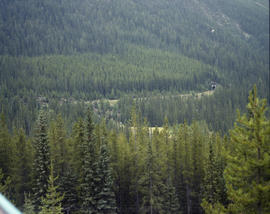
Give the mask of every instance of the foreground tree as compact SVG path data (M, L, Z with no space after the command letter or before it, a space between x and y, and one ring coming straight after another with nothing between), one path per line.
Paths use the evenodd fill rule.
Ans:
M105 127L105 123L102 123L101 132L102 130L102 139L101 137L102 142L101 143L100 154L98 158L98 183L97 181L98 185L96 188L98 190L97 194L95 198L97 202L97 207L98 213L111 214L116 213L116 202L115 195L113 191L113 182L112 169L110 165L110 156L108 152L107 132Z
M237 123L230 134L231 138L231 145L229 148L227 155L227 166L225 170L225 175L226 185L228 192L228 197L231 202L228 208L231 213L256 213L261 214L270 212L270 169L270 122L266 118L265 114L266 110L266 100L261 100L257 98L256 87L249 94L249 103L247 107L249 115L238 116Z
M82 172L80 180L81 186L80 184L81 196L82 205L81 208L83 212L84 213L90 214L92 213L96 213L97 209L97 203L95 199L97 182L96 171L97 167L95 138L94 129L94 125L92 121L92 114L90 110L88 109L85 126L85 133L84 135L85 139L82 146L83 150L82 163Z
M239 115L234 128L230 133L230 144L226 144L226 150L225 155L227 160L224 175L229 203L227 207L225 207L219 202L214 203L206 198L203 201L202 206L206 214L220 214L227 213L231 214L240 213L250 214L248 213L264 214L270 212L270 204L269 200L270 196L270 128L270 121L265 117L266 109L266 99L260 100L257 96L256 88L255 85L253 89L250 93L248 106L247 104L248 115Z
M36 134L34 144L35 151L34 164L33 170L34 178L34 187L33 185L34 201L35 205L38 207L40 206L41 198L45 196L47 191L48 185L48 180L50 172L49 168L50 162L49 144L47 132L47 118L45 112L42 110L39 115L38 119L37 124Z
M51 163L50 175L49 177L48 184L48 188L47 192L46 197L42 197L41 205L41 209L40 214L61 214L62 209L61 202L63 200L64 196L57 192L58 186L55 185L55 181L57 180L57 176L56 179L53 174L53 164Z

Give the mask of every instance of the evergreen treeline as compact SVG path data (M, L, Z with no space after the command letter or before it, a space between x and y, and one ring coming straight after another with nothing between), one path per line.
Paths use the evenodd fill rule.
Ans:
M9 119L8 127L23 127L27 134L32 133L37 112L41 105L46 104L56 114L61 113L66 121L74 122L77 117L81 115L84 104L93 100L105 98L110 99L120 99L119 104L115 106L113 115L109 117L118 122L127 122L130 118L129 110L133 102L133 98L147 98L145 99L136 99L143 116L148 118L151 126L161 126L164 116L168 115L170 123L182 123L184 118L189 121L205 119L212 129L225 132L232 126L234 114L236 108L243 110L246 102L247 90L253 83L257 83L260 96L267 97L268 75L262 64L251 73L240 80L240 75L244 76L243 72L236 72L231 76L224 73L222 69L201 62L178 54L140 47L131 46L124 56L110 54L106 55L90 54L71 56L60 56L22 57L0 56L0 92L1 109ZM180 94L203 92L209 90L211 81L217 82L217 90L213 95L199 99L181 99ZM250 71L257 64L250 65ZM217 116L226 120L216 120ZM111 110L106 107L105 112ZM179 106L183 111L178 111ZM245 70L244 66L239 68ZM227 110L223 111L225 105Z
M46 109L42 109L36 122L35 136L31 137L25 135L25 131L21 129L8 132L5 116L1 113L0 130L0 190L22 210L26 213L152 213L256 213L269 213L269 191L270 123L266 116L266 100L258 99L256 87L250 92L246 115L238 115L236 122L228 137L222 137L217 133L210 131L205 123L195 121L189 125L185 122L179 125L171 127L165 117L162 129L149 129L147 120L141 118L134 105L131 111L131 119L128 127L118 130L112 129L108 131L104 120L99 123L94 123L90 108L73 125L72 133L67 133L66 124L60 115L48 121L49 113Z

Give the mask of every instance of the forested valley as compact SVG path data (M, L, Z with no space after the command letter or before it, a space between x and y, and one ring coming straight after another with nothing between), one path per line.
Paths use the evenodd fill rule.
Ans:
M172 213L193 214L252 213L265 214L270 212L270 137L269 106L270 102L269 71L269 0L229 0L225 1L203 0L57 0L0 0L0 192L24 213L116 213L153 214Z

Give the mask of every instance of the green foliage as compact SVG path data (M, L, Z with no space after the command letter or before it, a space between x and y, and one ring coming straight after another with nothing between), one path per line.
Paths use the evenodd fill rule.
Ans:
M45 197L47 191L48 185L48 180L50 172L49 170L50 160L49 142L48 138L47 127L47 117L46 113L42 110L41 109L37 122L36 133L34 143L35 155L34 159L33 174L34 175L33 188L34 195L33 196L35 201L35 205L38 206L40 205L42 196L43 197Z
M100 152L98 159L98 167L97 172L98 180L96 188L98 191L97 196L96 194L95 199L97 202L97 212L100 213L112 213L110 214L116 213L116 204L115 195L113 191L113 183L114 183L112 175L112 169L110 165L110 157L108 151L108 139L107 132L105 128L105 123L102 123L101 131L102 131L101 137L102 137L101 141Z
M30 192L31 191L32 179L32 175L33 149L31 145L29 140L27 140L24 132L21 128L15 136L14 140L15 148L16 148L14 152L14 165L12 171L13 178L12 181L16 195L15 197L17 206L22 206L23 204L24 198L27 196L23 194L26 192Z
M131 149L126 136L121 132L117 134L115 130L109 141L109 149L111 156L111 164L113 171L114 189L118 213L122 213L133 212L134 204L131 198L134 193L130 191L132 180L131 173L133 173L131 167L131 163L133 163L133 158L132 154L130 150Z
M24 200L23 213L26 214L33 214L37 213L35 211L35 207L32 200L31 201L31 197L30 194L26 194L25 192L24 196Z
M269 158L270 138L269 132L270 128L270 124L265 115L266 109L266 100L260 100L257 96L256 86L249 94L249 102L247 106L249 115L238 116L237 122L230 134L231 140L231 144L227 152L227 164L224 175L228 192L228 198L231 202L228 207L229 211L233 213L238 213L242 212L247 213L269 213L269 200L270 192L269 183L270 179L269 168Z
M61 202L63 200L64 196L57 192L57 191L59 187L55 185L55 181L57 180L57 177L54 177L53 172L54 174L53 164L51 163L50 169L50 173L48 183L48 187L47 192L45 197L42 197L41 201L40 214L60 214L62 213L62 209Z
M66 121L74 122L78 116L83 116L83 101L105 98L116 99L130 94L129 103L125 103L112 114L106 116L122 122L128 122L132 96L144 97L148 95L147 99L141 100L140 108L144 117L147 117L152 126L161 126L166 115L171 123L183 123L185 118L189 123L193 120L206 120L212 129L225 132L233 126L235 108L244 109L247 88L256 83L263 97L268 90L269 50L269 34L267 2L259 3L253 1L233 0L213 2L208 0L197 2L185 0L181 2L160 0L156 1L150 0L146 3L140 0L135 2L122 0L116 2L82 0L78 2L67 0L55 2L48 0L36 3L31 0L24 0L23 4L17 0L12 1L2 0L0 10L0 42L1 46L0 55L0 107L9 119L8 127L21 127L25 129L26 134L32 134L34 122L42 99L56 114L61 113ZM174 99L181 94L208 90L210 81L216 81L224 90L211 98L205 98L201 101ZM160 99L153 99L153 94L157 94ZM164 99L164 92L168 95ZM178 111L179 106L182 110Z
M107 130L105 119L100 125L93 122L93 115L89 109L86 114L84 123L80 118L74 125L73 131L70 137L63 120L60 116L51 121L48 135L45 111L41 111L38 119L34 145L35 156L33 169L29 164L32 158L32 148L23 131L13 132L8 137L12 143L10 148L14 157L14 164L6 165L10 174L0 173L1 189L20 206L24 204L26 210L37 212L39 207L42 213L54 212L97 213L191 213L199 213L203 212L211 214L224 213L267 213L269 205L267 199L269 195L269 142L270 134L269 121L265 115L266 109L266 101L257 99L255 88L250 94L247 115L239 116L235 127L230 134L230 139L220 137L218 133L209 130L205 122L194 121L191 125L184 123L171 128L166 117L162 128L150 128L146 120L142 118L135 105L131 111L130 127L119 127L111 132ZM32 202L28 197L22 199L21 194L28 191L33 188ZM45 174L45 170L49 170L48 161L57 164L52 172ZM48 176L48 180L44 181L40 174ZM42 203L35 210L32 206L38 203ZM32 173L35 179L30 182ZM55 152L50 154L49 149Z
M0 116L0 168L5 175L5 176L9 176L11 173L11 165L12 167L11 161L13 160L11 160L13 156L12 151L13 150L11 141L7 125L5 119L4 113L2 112Z
M58 197L56 190L63 196L61 205L65 212L90 213L153 213L202 213L204 208L206 213L243 212L267 213L269 193L269 121L264 117L265 103L256 99L255 92L251 95L247 116L239 116L238 122L231 134L231 140L222 139L214 131L220 131L223 135L232 127L236 109L245 110L247 91L255 82L258 86L258 94L265 97L269 88L269 49L268 2L264 0L191 1L139 0L119 0L115 1L101 0L60 0L0 0L0 7L0 138L0 189L18 206L29 203L31 213L31 202L23 194L33 189L33 204L39 207L42 199L44 213L49 211L52 201L44 197ZM106 121L106 126L113 129L109 135L104 124L94 124L104 116ZM48 127L44 111L37 112L44 107L48 109L50 122ZM49 179L49 163L54 163L54 175ZM209 92L211 80L217 82L217 89ZM93 105L93 112L84 114L86 106ZM181 124L171 128L169 124ZM149 126L158 128L153 132ZM150 123L143 122L145 116ZM33 126L37 120L35 133Z
M56 119L52 122L49 128L48 134L49 138L50 152L52 162L53 160L55 173L62 177L62 176L67 168L68 158L66 134L65 131L64 122L61 116L62 115L58 115Z
M143 174L144 175L140 177L139 182L140 184L143 188L142 192L143 194L143 203L141 208L141 212L144 213L151 213L160 212L164 211L162 205L163 201L161 189L159 188L163 187L162 179L160 171L160 166L157 159L157 154L154 149L152 139L148 139L147 142L147 148L145 160L145 166Z
M64 197L61 204L62 204L62 207L65 212L74 212L78 206L79 204L79 193L78 189L79 185L78 179L78 175L69 169L67 169L67 170L62 177L58 177L58 181L56 181L56 185L58 183L59 185L58 192L64 196Z
M164 190L166 190L161 194L163 195L163 199L162 208L164 213L180 214L179 213L180 207L176 193L175 188L172 183L171 180L171 178L169 177L166 182Z
M82 157L83 157L84 150L83 145L84 147L84 138L85 140L84 134L85 134L84 130L85 130L83 121L84 120L80 119L74 124L73 129L72 136L73 140L72 149L72 154L73 152L71 164L73 169L77 175L81 175L81 168L83 161Z
M95 52L104 53L111 52L122 53L128 43L155 48L168 49L172 51L181 51L188 55L205 60L222 64L220 58L224 52L232 52L236 57L240 57L239 50L234 45L240 45L246 48L248 42L257 47L267 47L267 40L268 32L267 17L269 13L266 1L259 5L253 2L239 1L214 2L207 0L200 2L192 2L185 0L181 2L160 0L138 1L134 2L121 0L117 2L95 1L90 3L86 0L76 2L69 0L58 2L47 0L41 3L30 0L25 0L23 5L17 0L11 3L6 0L2 0L1 5L1 26L0 43L2 47L0 54L19 55L32 55L64 54L88 52ZM228 60L234 58L230 55L223 57ZM253 51L248 49L247 57Z
M211 137L211 141L209 145L209 154L207 162L206 171L204 179L204 184L203 197L202 201L201 206L206 214L218 214L226 213L227 197L224 177L223 176L225 161L222 148L221 147L220 137L217 135Z
M226 208L224 208L224 206L218 202L213 204L209 203L204 199L203 198L203 202L201 204L202 208L203 208L205 213L208 214L226 214L227 212Z
M217 193L218 177L217 168L216 158L214 155L213 147L212 143L210 143L209 148L209 159L208 159L206 172L205 179L205 188L206 188L204 192L207 202L208 200L210 203L214 203L218 200Z
M0 192L5 195L7 195L7 192L6 192L8 189L11 182L10 177L6 177L8 178L4 179L4 174L1 168L0 169Z
M96 171L98 166L97 165L97 151L94 130L94 125L92 121L92 115L90 109L87 110L87 111L85 123L85 133L84 135L85 139L83 145L82 167L81 184L80 182L81 188L80 186L81 196L81 202L82 200L81 208L84 213L95 213L97 210L97 204L95 200L95 196L97 193L96 189L97 185L97 180L98 180Z

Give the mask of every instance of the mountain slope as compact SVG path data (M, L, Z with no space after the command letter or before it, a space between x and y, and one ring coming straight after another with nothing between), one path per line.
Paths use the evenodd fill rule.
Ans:
M36 55L34 54L67 53L90 51L111 51L119 46L124 42L146 45L152 47L160 47L172 49L176 46L178 50L186 44L199 43L200 38L208 43L216 42L221 44L225 42L220 34L226 33L227 40L238 42L240 38L245 39L244 44L249 39L267 49L268 19L269 11L266 6L268 1L247 1L239 0L235 1L193 0L172 1L156 0L110 0L95 0L91 1L85 0L74 1L68 0L57 1L49 0L44 1L38 0L11 1L3 0L0 5L1 11L1 53ZM217 36L212 35L213 28Z
M24 115L21 104L28 106L33 119L38 106L36 99L41 96L50 98L55 110L55 104L64 97L81 99L118 98L127 95L135 96L139 94L164 93L177 94L208 90L210 81L216 81L222 90L210 100L210 106L215 106L212 111L219 115L226 106L234 112L235 108L243 109L247 93L255 82L258 86L259 93L266 98L268 89L269 53L269 27L268 23L269 9L267 0L229 0L225 1L217 0L81 0L75 1L71 0L1 0L0 5L0 99L3 105L1 107L12 120L18 116ZM171 100L166 108L158 111L169 112L173 108L177 110L175 102ZM190 110L186 116L192 120L195 110ZM204 113L197 109L196 115L202 114L199 119L206 119ZM68 116L71 110L66 110ZM127 117L121 121L128 121ZM129 112L128 108L122 111ZM124 107L129 108L128 103ZM156 111L151 108L151 112Z

